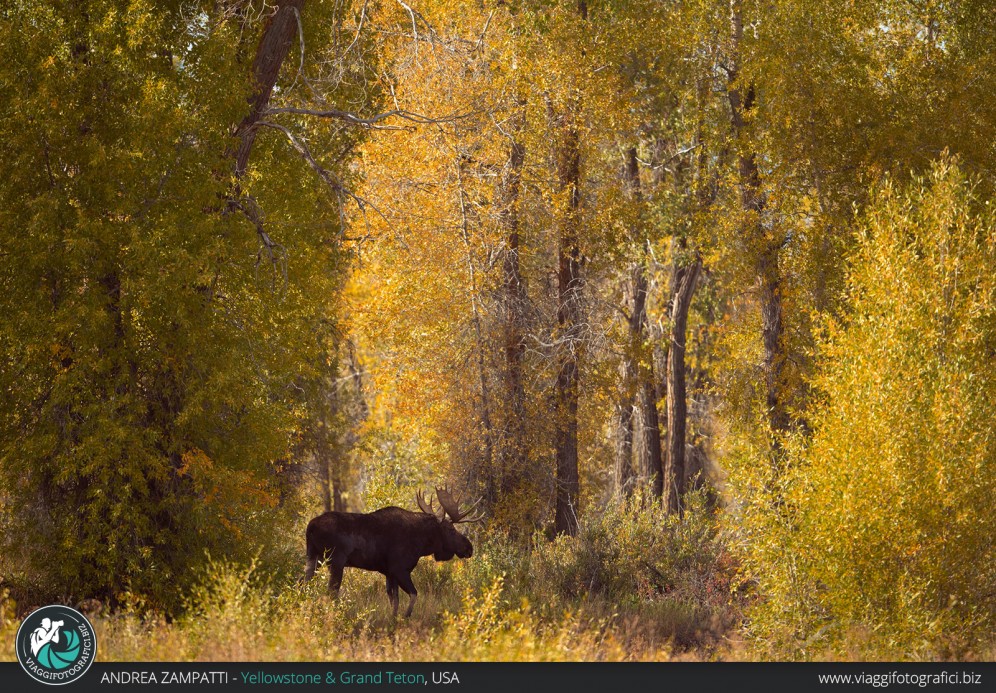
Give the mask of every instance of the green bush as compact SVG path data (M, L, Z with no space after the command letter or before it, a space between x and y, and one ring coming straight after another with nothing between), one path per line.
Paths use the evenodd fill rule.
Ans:
M472 574L467 582L464 568L474 562L421 565L415 580L420 586L419 605L410 619L391 620L380 576L362 571L349 571L338 601L326 596L323 580L303 585L283 583L254 565L211 561L187 595L184 615L170 622L139 608L91 614L104 658L110 661L203 661L412 660L420 661L509 660L533 661L655 659L668 655L663 641L626 640L627 635L610 618L582 615L569 610L551 612L536 610L525 599L511 605L515 597L501 576L477 585L484 573ZM13 630L3 621L4 603L0 598L0 636L9 629L13 644ZM12 649L0 651L0 658L12 659Z
M6 160L18 162L0 182L2 226L21 230L5 247L0 270L0 549L0 575L40 598L117 600L130 590L161 608L173 610L206 551L246 560L257 550L259 534L271 531L283 480L279 475L312 411L298 386L327 364L345 258L325 240L338 230L339 219L317 219L314 210L325 194L315 179L302 176L298 154L286 146L258 141L252 162L267 174L243 180L244 190L282 228L271 231L294 260L281 271L265 262L254 268L258 234L244 215L222 213L232 192L229 125L243 119L251 86L246 65L235 59L243 40L231 29L223 8L204 6L195 32L185 3L126 3L97 0L87 3L5 5L0 12L0 64L11 71L0 82L0 150ZM43 135L51 178L42 181L28 159ZM13 75L46 63L31 85ZM182 69L163 55L184 56Z

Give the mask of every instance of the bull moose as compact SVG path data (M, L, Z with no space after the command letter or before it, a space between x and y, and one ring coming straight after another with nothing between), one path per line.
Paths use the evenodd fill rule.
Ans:
M312 579L319 560L326 560L330 575L328 586L331 594L338 595L345 566L383 573L386 577L386 590L396 619L399 605L398 586L409 595L410 601L404 616L410 617L416 601L417 591L410 576L422 556L432 555L436 561L448 561L454 557L469 558L473 552L472 543L456 529L455 524L479 521L483 515L470 516L477 504L461 512L459 500L445 487L435 489L440 507L437 511L432 500L426 501L421 491L416 492L416 501L421 513L391 506L367 513L327 512L309 521L306 532L307 562L305 581Z

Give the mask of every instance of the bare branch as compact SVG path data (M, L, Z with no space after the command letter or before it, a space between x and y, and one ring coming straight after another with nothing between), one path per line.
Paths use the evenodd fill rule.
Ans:
M364 0L356 32L353 39L343 52L343 56L347 55L356 43L357 42L363 27L365 20L365 15L369 0Z
M396 0L409 14L411 19L412 25L414 43L415 57L416 62L418 59L418 41L419 37L418 35L415 14L411 7L401 0Z
M298 80L302 75L304 67L305 53L305 45L303 27L300 14L297 8L292 8L296 21L298 30L300 54L299 59L299 65L298 70L292 83L287 90L288 93L293 90L296 85Z
M474 47L475 50L478 50L482 48L488 29L493 18L497 11L498 10L492 10L487 19L484 26L480 36Z
M317 161L305 143L285 126L269 121L260 120L256 123L256 127L266 127L277 130L283 133L293 146L311 167L336 195L339 201L340 227L343 233L346 227L344 215L344 206L345 198L351 198L365 215L367 207L371 208L387 222L387 217L374 205L367 200L358 196L349 189L332 173Z
M336 192L343 192L346 190L337 177L319 164L303 141L299 138L286 127L280 124L268 121L261 120L254 124L258 127L267 127L283 132L293 146L302 156L315 172Z
M410 128L402 126L395 126L377 125L383 121L392 118L397 118L418 124L432 124L452 122L468 117L473 113L446 115L438 118L416 113L400 108L365 118L349 112L336 109L315 109L291 107L269 108L264 115L291 114L336 119L370 129L393 130L405 130Z
M231 204L242 212L245 216L254 226L260 239L260 246L257 252L254 268L257 272L265 254L270 263L273 273L271 285L275 286L275 280L278 273L282 275L285 288L288 280L287 273L287 252L284 246L273 241L264 228L262 212L252 195L243 195L238 200L233 200Z

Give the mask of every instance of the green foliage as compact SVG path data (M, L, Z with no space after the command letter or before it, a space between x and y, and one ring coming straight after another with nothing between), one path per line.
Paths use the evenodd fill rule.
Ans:
M956 164L946 160L904 192L887 185L867 213L849 273L850 313L845 321L829 320L821 350L822 368L814 383L820 399L813 417L813 438L794 441L791 471L783 482L784 502L760 514L752 567L770 600L756 611L753 631L772 647L768 654L798 657L845 656L896 658L961 657L978 652L990 642L996 610L996 559L992 544L996 523L990 510L996 500L996 441L991 428L996 412L996 371L992 366L996 320L996 224L989 201L979 201Z
M129 590L147 595L154 604L172 607L205 550L247 558L256 548L247 538L267 535L279 520L276 474L304 410L296 406L294 382L321 363L342 261L331 239L339 224L334 214L316 218L315 210L328 208L326 196L283 140L260 135L246 186L266 213L269 234L287 250L285 262L257 261L257 231L240 213L225 211L231 191L233 128L244 116L251 78L239 54L258 29L222 12L215 3L98 2L14 3L1 10L0 153L10 166L0 183L0 224L14 231L4 245L0 284L0 485L5 571L42 584L51 594L113 598Z
M13 0L0 6L0 227L0 595L0 631L10 626L9 605L99 597L101 624L120 656L248 657L619 658L622 640L644 655L705 641L738 618L745 584L758 587L749 630L764 657L947 657L991 654L995 587L993 537L996 319L992 196L996 135L996 11L987 0L487 2L420 0L416 4L308 0L261 122L245 130L257 45L280 3L194 0ZM351 574L339 605L323 600L320 585L295 589L305 521L335 493L352 511L411 504L416 488L446 481L483 500L489 522L469 530L478 549L472 561L418 568L425 593L410 634L437 648L403 650L385 612L380 576ZM730 473L724 508L714 515L696 495L682 518L668 517L652 503L604 506L635 460L643 484L656 462L641 400L664 396L678 338L684 338L691 478L701 462L714 479ZM558 488L552 460L568 450L555 396L567 354L577 365L578 536L544 537ZM575 244L581 257L582 313L566 321L558 256ZM686 334L672 336L678 269L702 260ZM249 131L255 138L247 169L235 180L235 151ZM216 652L208 622L233 642ZM259 625L244 641L236 636L240 621ZM578 181L564 166L577 145ZM955 156L922 179L944 150ZM681 412L658 400L661 419Z
M634 595L672 592L678 582L696 573L703 574L702 565L713 558L715 533L704 514L686 522L668 516L655 507L642 507L640 501L611 505L602 513L591 513L590 518L582 521L577 537L559 536L551 542L539 542L532 559L541 584L549 585L553 592L569 599L594 594L617 598ZM702 513L700 506L695 511Z

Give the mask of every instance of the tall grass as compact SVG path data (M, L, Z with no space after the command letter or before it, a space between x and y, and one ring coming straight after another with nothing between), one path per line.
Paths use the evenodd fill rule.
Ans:
M183 613L171 620L145 610L139 601L109 611L98 608L91 612L102 660L201 661L407 660L412 661L606 661L730 657L727 635L736 629L740 598L730 591L733 569L703 508L693 508L681 522L635 505L615 508L582 523L579 536L550 541L538 536L528 550L494 534L479 543L473 559L440 564L424 559L413 576L420 593L412 619L393 621L380 574L348 569L338 601L327 596L322 578L303 585L279 571L221 560L211 562L185 598ZM8 598L0 607L0 658L13 659L13 605Z

